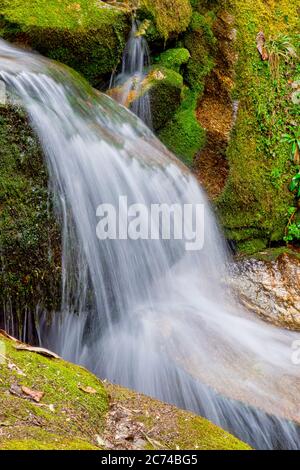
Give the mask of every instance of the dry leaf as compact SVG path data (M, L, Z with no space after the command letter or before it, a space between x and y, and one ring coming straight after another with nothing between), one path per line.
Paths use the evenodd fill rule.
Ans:
M98 392L95 389L89 386L85 386L87 387L80 385L78 385L78 388L82 391L89 394L95 394Z
M21 389L23 393L31 398L36 402L39 403L44 395L44 392L31 390L31 389L25 386L22 386Z
M14 370L16 371L18 375L22 376L26 376L26 374L15 364L11 362L8 363L8 367L10 370Z
M265 46L266 41L264 33L261 30L257 35L256 40L257 48L261 56L262 60L268 60L269 56Z
M97 434L95 437L96 442L99 447L101 448L105 447L104 448L106 447L106 442L105 440L101 438L101 436Z

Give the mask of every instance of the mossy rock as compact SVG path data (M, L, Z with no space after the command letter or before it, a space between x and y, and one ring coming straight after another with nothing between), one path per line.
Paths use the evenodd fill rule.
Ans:
M192 11L191 5L189 0L140 0L140 10L144 11L145 15L152 19L156 27L158 34L165 40L173 36L177 36L186 30L190 22Z
M172 48L167 50L160 54L160 55L157 59L157 63L161 66L166 68L171 69L178 73L180 73L181 66L187 63L190 57L190 53L187 49L178 47L179 48Z
M186 87L183 93L183 98L180 106L173 117L159 133L159 136L163 143L177 156L188 165L193 164L194 155L204 146L206 137L205 132L200 125L197 119L196 114L197 93L190 90Z
M130 18L129 11L109 5L101 1L79 0L75 3L71 0L4 0L1 5L0 12L1 17L0 30L0 35L5 39L27 45L37 50L50 58L63 62L83 74L92 84L101 86L118 63L122 55L130 27Z
M163 143L182 160L188 165L192 165L195 155L204 147L206 140L206 133L198 121L196 114L198 103L203 93L206 79L212 70L214 65L214 49L216 40L212 31L214 15L206 11L208 7L205 7L206 15L202 15L198 12L193 12L188 29L181 38L178 45L185 46L167 50L158 57L159 63L167 65L177 71L182 73L185 85L182 95L182 101L180 106L174 115L159 132L159 136Z
M38 142L31 129L26 116L22 110L1 106L0 111L0 243L2 265L0 279L0 301L8 320L9 312L14 314L14 328L22 327L23 315L35 311L37 305L47 311L52 311L60 306L60 230L56 223L48 196L48 176Z
M243 255L250 255L254 254L263 250L267 247L267 240L265 239L258 239L252 238L249 240L245 240L241 242L237 243L237 248L239 253Z
M157 131L160 129L173 117L181 102L181 94L183 86L183 79L181 75L173 70L159 66L154 66L149 73L146 79L147 83L147 89L149 86L149 92L151 105L153 128Z
M185 79L188 85L193 89L197 91L200 97L204 90L205 79L213 69L214 63L214 57L215 38L213 34L211 21L203 16L197 14L197 18L192 21L189 31L184 35L184 45L190 54L190 59L187 64L186 68ZM195 14L193 16L194 19Z
M51 450L136 449L187 449L246 450L250 447L205 419L129 390L103 382L83 368L58 359L46 357L34 352L15 349L20 344L0 333L0 350L1 354L0 369L0 450ZM131 439L118 438L118 426L130 427ZM30 394L34 391L43 393L39 401L35 401Z
M243 254L241 253L237 256L237 260L246 258L247 259L255 259L259 261L268 262L274 262L278 260L283 255L287 255L296 259L300 261L300 252L290 247L279 246L281 247L269 248L265 249L262 251L257 251L252 253L250 258L248 253Z
M297 65L280 60L279 80L275 80L271 73L268 61L262 61L256 46L256 34L262 30L266 36L275 38L279 35L287 35L297 49L299 58L298 23L297 5L284 0L279 0L268 5L262 0L258 0L255 4L249 0L243 2L231 1L231 12L234 16L237 33L236 45L239 57L236 69L236 85L233 98L238 102L237 118L227 152L229 167L229 177L224 191L217 204L221 221L229 238L234 239L243 250L258 240L264 240L264 243L282 242L289 216L289 207L294 205L294 196L288 190L289 182L298 169L291 159L291 147L282 137L299 118L299 107L295 106L290 98L291 89L290 84L297 76Z

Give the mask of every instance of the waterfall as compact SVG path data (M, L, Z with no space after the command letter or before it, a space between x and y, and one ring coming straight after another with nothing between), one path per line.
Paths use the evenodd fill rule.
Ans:
M130 35L123 54L121 72L118 74L113 73L111 78L110 89L113 89L113 96L121 104L128 107L150 128L152 128L152 123L150 97L148 92L143 91L143 82L145 78L145 71L150 65L150 58L148 45L146 40L143 35L139 32L137 21L133 19Z
M299 338L299 334L285 331L267 324L236 307L226 287L226 250L214 216L204 193L192 174L157 140L147 126L132 113L108 97L94 90L74 72L42 57L14 47L0 40L0 77L6 84L8 91L18 98L26 110L43 148L58 216L61 222L63 239L62 306L50 323L41 318L40 335L42 345L52 348L66 359L85 365L101 377L197 412L232 432L257 448L300 448L298 426L291 421L299 419L298 399L299 368L291 363L292 341ZM102 203L118 209L121 195L123 203L118 212L118 227L124 235L128 222L125 204L138 204L145 208L161 203L204 207L204 245L202 250L188 251L185 246L191 235L190 219L184 220L187 236L150 239L139 238L99 239L96 233L99 220L97 209ZM174 216L175 225L181 221Z

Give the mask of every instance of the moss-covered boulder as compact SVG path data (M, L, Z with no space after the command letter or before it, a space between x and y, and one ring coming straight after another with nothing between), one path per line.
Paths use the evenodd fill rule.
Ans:
M52 310L58 307L60 302L60 232L52 212L48 194L48 177L39 145L30 127L26 116L23 111L15 108L1 106L0 111L0 244L1 262L0 285L0 324L5 321L7 327L14 328L15 334L21 334L25 323L30 330L28 323L37 305L46 310ZM10 317L13 313L14 318Z
M96 377L85 369L55 358L48 357L25 349L23 345L9 338L0 332L0 450L59 450L142 449L214 449L247 450L249 447L225 431L202 418L129 390L102 382Z
M214 65L214 50L216 43L216 39L213 33L212 29L215 18L214 11L209 11L205 16L197 12L193 12L192 18L188 31L184 37L184 44L190 54L190 59L187 64L187 68L185 76L187 83L192 89L197 90L200 97L203 92L205 79L211 71Z
M181 75L173 70L159 66L154 66L146 78L147 85L145 86L149 87L149 91L151 105L153 128L157 131L163 127L174 115L181 102L181 95L183 87L183 79Z
M201 10L197 10L197 6L193 4L193 6L196 10L192 12L189 25L186 31L178 37L177 47L169 49L160 54L156 59L159 64L172 69L183 76L184 86L181 96L182 96L180 105L163 127L158 129L158 133L160 138L166 146L188 165L192 165L195 156L203 147L206 141L206 134L197 119L196 112L198 102L201 97L204 90L205 80L210 73L214 65L214 52L216 40L213 33L212 28L215 17L214 7L209 4L204 5L202 1ZM159 109L159 101L155 109Z
M178 73L180 73L182 66L188 62L190 58L190 54L188 50L179 46L178 48L174 48L168 49L160 54L160 55L156 60L159 64L159 65L173 70Z
M101 86L103 82L119 62L125 45L127 35L130 28L130 10L123 7L116 7L99 0L79 0L75 2L71 0L2 0L0 8L0 34L3 38L30 46L45 55L68 65L80 72L94 85Z
M297 162L293 161L292 146L284 138L284 134L292 134L293 130L299 128L299 107L291 99L292 89L291 84L299 78L299 41L298 36L299 22L297 4L283 0L267 3L261 0L254 3L250 0L244 2L232 1L231 6L237 32L236 45L239 57L236 72L236 85L233 97L238 105L237 119L231 137L227 154L229 165L229 177L224 191L219 200L218 205L221 221L226 230L227 236L236 242L239 250L250 253L273 242L279 242L283 239L290 212L290 207L294 205L294 197L288 190L289 181L297 171ZM275 76L270 60L263 60L257 48L257 35L261 31L266 40L265 48L272 47L279 65ZM298 58L289 56L290 45L297 50ZM282 38L286 38L287 42L285 47Z
M182 94L182 101L180 106L172 118L159 132L159 136L162 141L168 148L188 165L192 165L195 154L204 146L205 140L205 131L201 127L196 116L196 108L198 97L197 93L185 87Z
M266 321L281 327L293 330L300 330L300 252L283 247L267 249L252 256L246 257L240 255L236 261L232 265L230 281L230 286L236 294L239 301L249 310L253 312Z
M158 34L160 36L165 40L173 36L176 36L186 30L189 24L192 12L191 4L189 0L140 0L139 4L140 8L140 14L143 14L152 19Z

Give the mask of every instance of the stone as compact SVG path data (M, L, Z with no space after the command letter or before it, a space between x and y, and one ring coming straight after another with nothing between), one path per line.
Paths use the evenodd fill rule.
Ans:
M283 252L276 259L272 260L254 257L237 261L232 268L232 274L230 282L232 288L239 298L240 302L249 310L254 312L264 320L282 327L293 330L300 330L300 257L297 253Z

